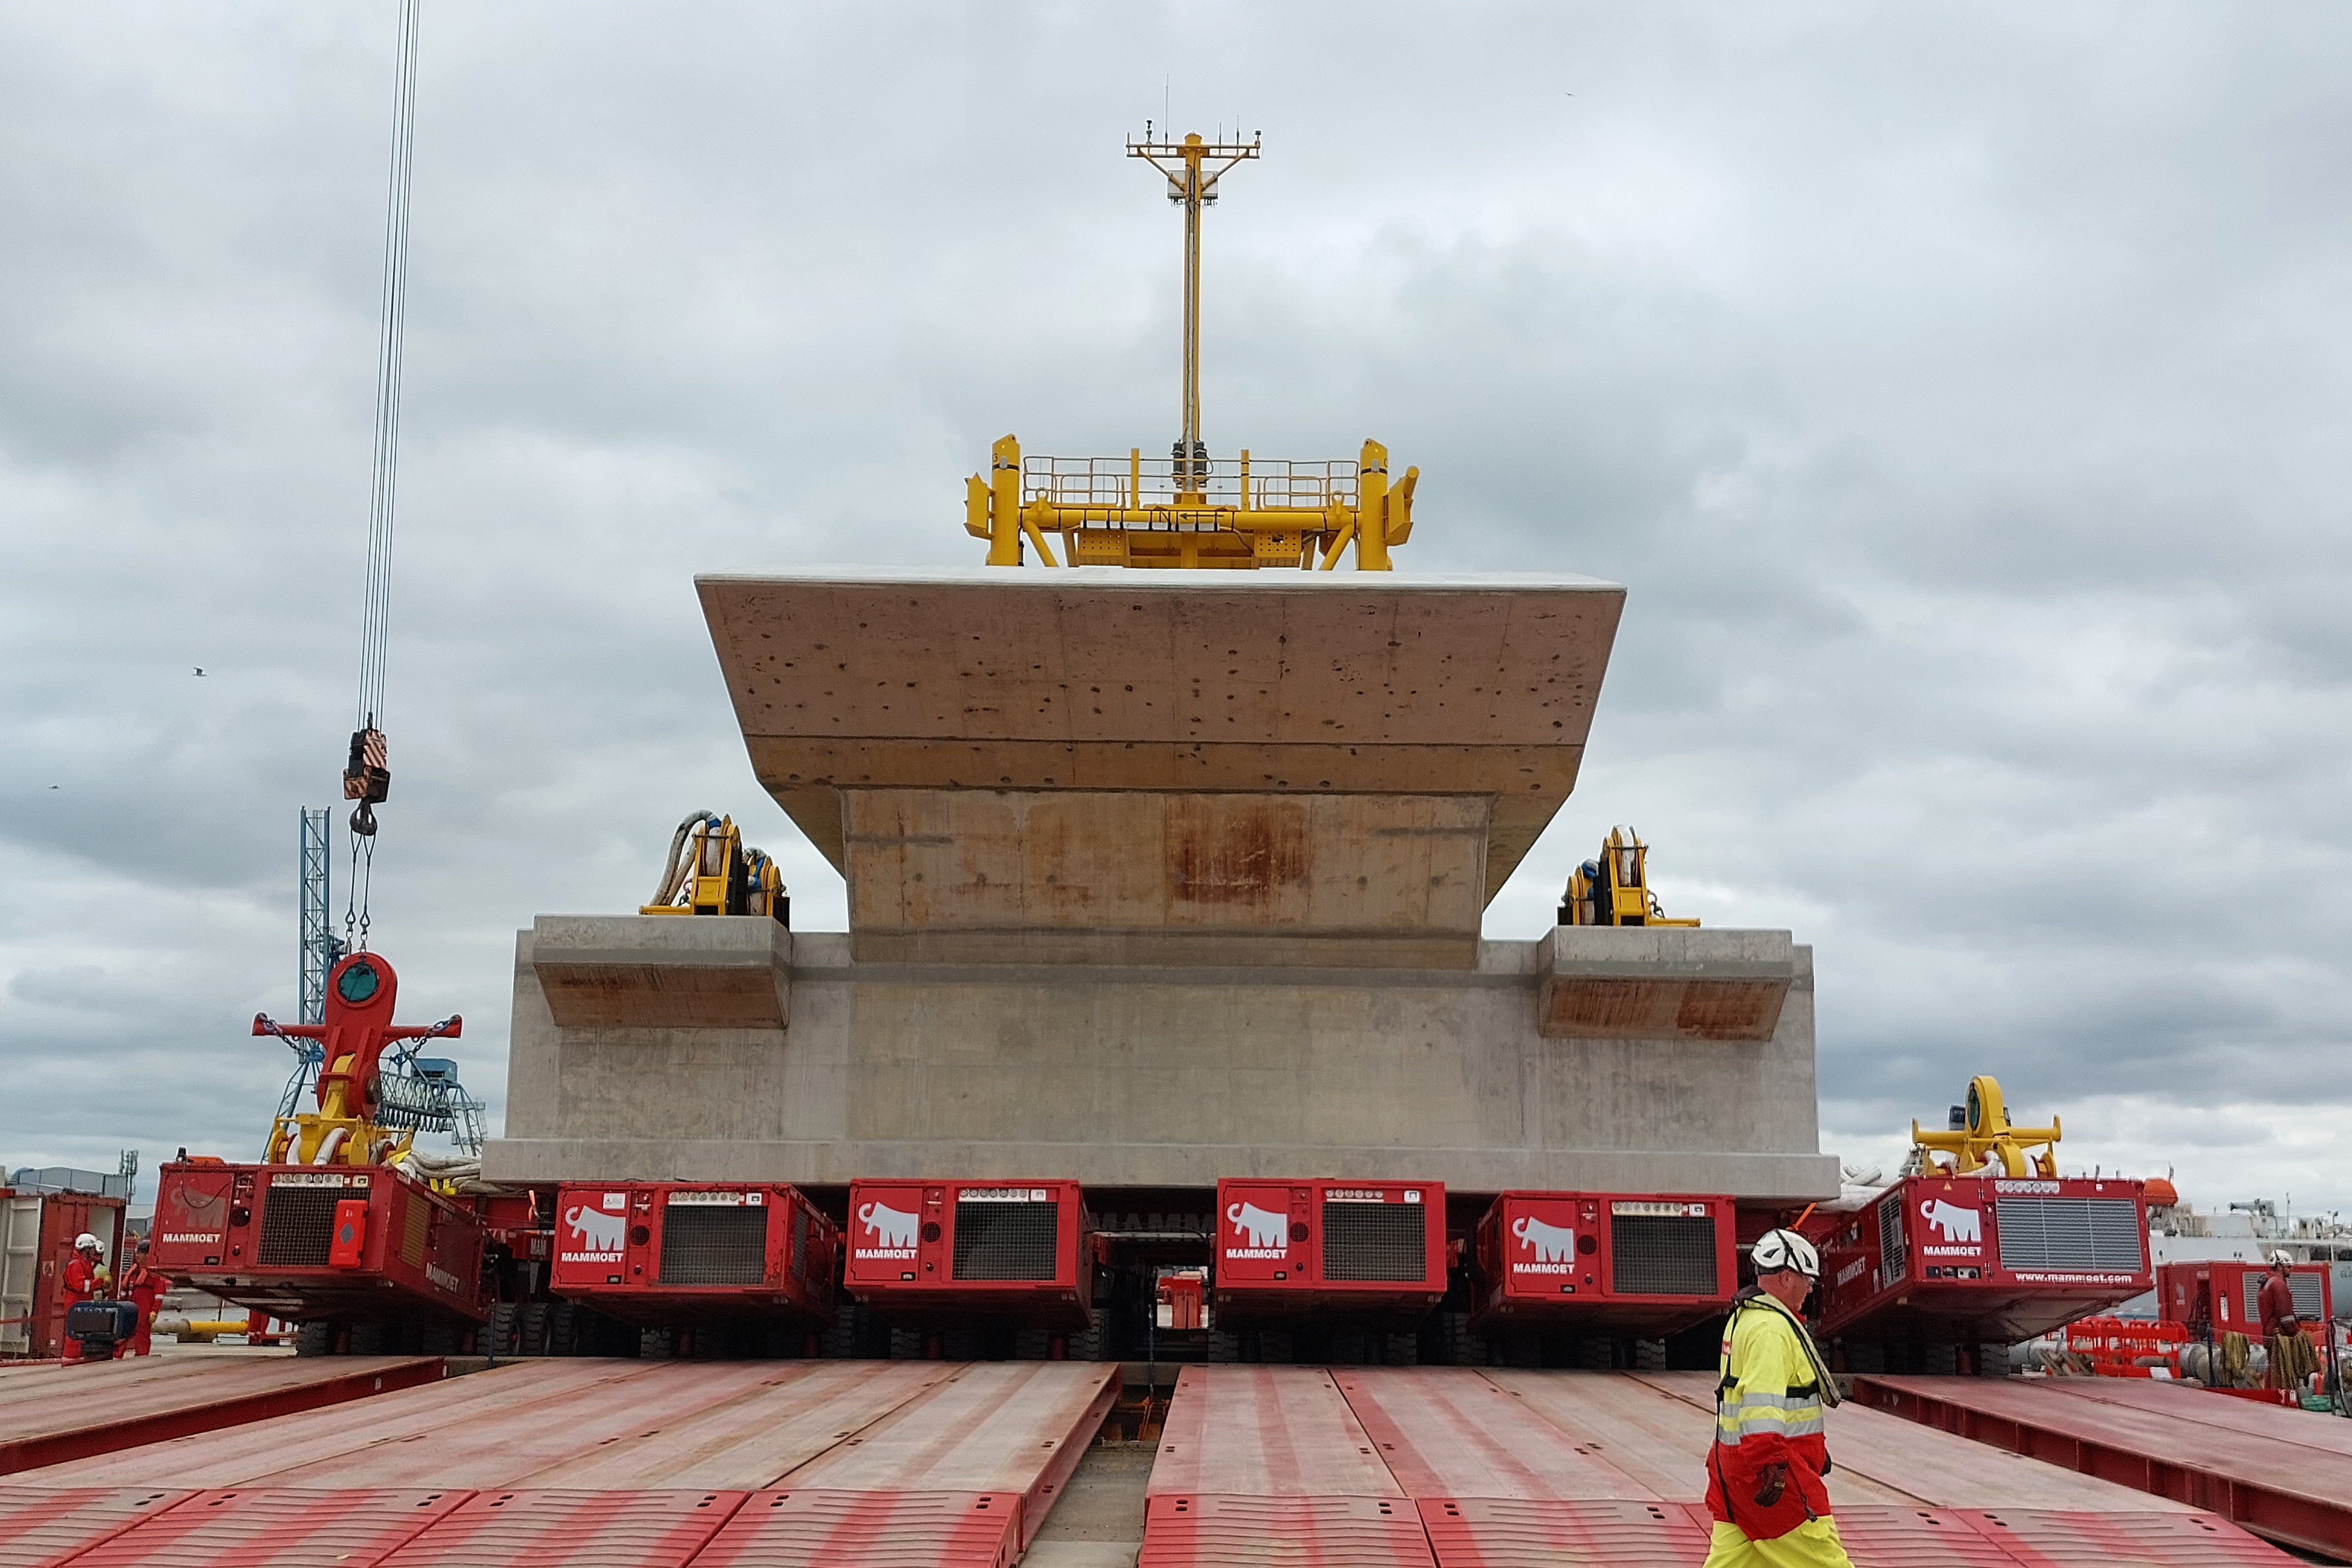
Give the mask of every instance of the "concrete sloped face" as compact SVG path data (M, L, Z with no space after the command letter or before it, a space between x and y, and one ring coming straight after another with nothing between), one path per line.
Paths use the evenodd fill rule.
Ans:
M762 782L853 883L853 930L870 915L880 931L1104 925L1089 897L1099 883L1114 923L1139 927L1316 929L1344 919L1385 929L1456 930L1492 897L1572 788L1623 601L1621 587L1573 577L997 571L702 578L698 586L751 759ZM1369 846L1398 851L1355 868L1349 888L1373 913L1318 914L1341 889L1337 862ZM1118 876L1105 876L1105 846L1118 852Z

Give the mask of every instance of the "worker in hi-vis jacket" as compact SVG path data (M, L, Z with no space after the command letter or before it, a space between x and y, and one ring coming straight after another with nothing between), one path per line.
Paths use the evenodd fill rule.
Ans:
M1710 1451L1707 1504L1715 1523L1706 1568L1853 1568L1832 1515L1824 1479L1831 1471L1823 1412L1840 1397L1799 1313L1820 1272L1819 1256L1812 1245L1791 1230L1774 1229L1759 1239L1751 1252L1758 1283L1737 1296L1721 1343L1716 1436Z

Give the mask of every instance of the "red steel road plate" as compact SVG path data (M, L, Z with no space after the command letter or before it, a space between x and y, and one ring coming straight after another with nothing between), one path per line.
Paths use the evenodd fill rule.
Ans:
M37 1489L0 1485L0 1568L45 1568L162 1513L194 1494L191 1491L134 1488Z
M1413 1502L1401 1497L1289 1497L1159 1493L1149 1497L1139 1568L1435 1568L1430 1542Z
M2352 1458L2352 1422L2312 1419L2310 1413L2187 1387L2168 1381L2109 1377L2055 1377L2033 1380L2033 1393L2067 1396L2158 1413L2173 1421L2193 1421L2255 1437L2320 1448Z
M526 1563L534 1568L682 1568L743 1503L748 1493L723 1491L670 1491L493 1490L479 1493L383 1559L386 1568L508 1568Z
M377 1568L396 1549L463 1504L471 1494L466 1491L233 1490L205 1491L72 1558L73 1568Z
M1398 1497L1403 1494L1328 1373L1318 1368L1256 1365L1186 1366L1179 1377L1146 1492L1213 1496L1333 1497Z
M2040 1380L1868 1376L1856 1380L1856 1399L1958 1434L2210 1511L2270 1537L2340 1557L2352 1557L2352 1460L2331 1452L2199 1422L2181 1422L2164 1412L2069 1396L2035 1385Z
M1985 1535L2002 1545L2021 1568L2290 1568L2295 1560L2229 1521L2210 1514L2082 1512L2021 1510L1972 1511L1968 1517Z
M1581 1448L1560 1429L1472 1368L1360 1368L1333 1374L1338 1387L1405 1494L1414 1498L1654 1500L1655 1492L1611 1463Z
M1705 1526L1694 1523L1685 1504L1650 1501L1423 1498L1416 1504L1439 1568L1582 1568L1586 1565L1640 1565L1643 1568L1698 1568L1708 1555L1709 1535Z
M1019 1498L1014 1494L790 1490L754 1493L693 1561L693 1568L1010 1568L1018 1554L1016 1535Z
M1858 1506L1836 1508L1834 1517L1842 1540L1856 1568L2019 1568L2016 1557L1979 1529L1980 1516L1953 1510ZM1694 1511L1704 1521L1706 1513L1702 1506Z
M442 1359L383 1357L309 1360L276 1356L241 1364L192 1356L184 1364L201 1372L147 1375L135 1361L60 1368L58 1376L18 1381L0 1399L0 1474L73 1461L114 1450L280 1416L442 1379L446 1375Z

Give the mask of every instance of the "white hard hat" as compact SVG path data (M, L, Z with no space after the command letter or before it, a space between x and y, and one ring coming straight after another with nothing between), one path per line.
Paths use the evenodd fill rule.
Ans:
M100 1249L100 1239L93 1233L84 1232L77 1237L74 1243L75 1249L79 1250L87 1249Z
M1813 1245L1796 1232L1785 1228L1768 1231L1755 1242L1752 1258L1758 1275L1792 1270L1809 1279L1817 1280L1820 1274L1820 1259Z
M2285 1250L2276 1250L2272 1255L2270 1260L2273 1267L2293 1267L2294 1260Z

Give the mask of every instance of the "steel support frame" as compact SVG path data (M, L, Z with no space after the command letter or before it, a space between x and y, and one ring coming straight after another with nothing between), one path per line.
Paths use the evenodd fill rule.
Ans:
M2217 1514L2272 1541L2341 1560L2352 1560L2352 1497L2328 1500L2200 1469L2192 1458L2168 1458L2032 1423L1864 1377L1856 1380L1856 1394L1864 1403L1940 1430Z

